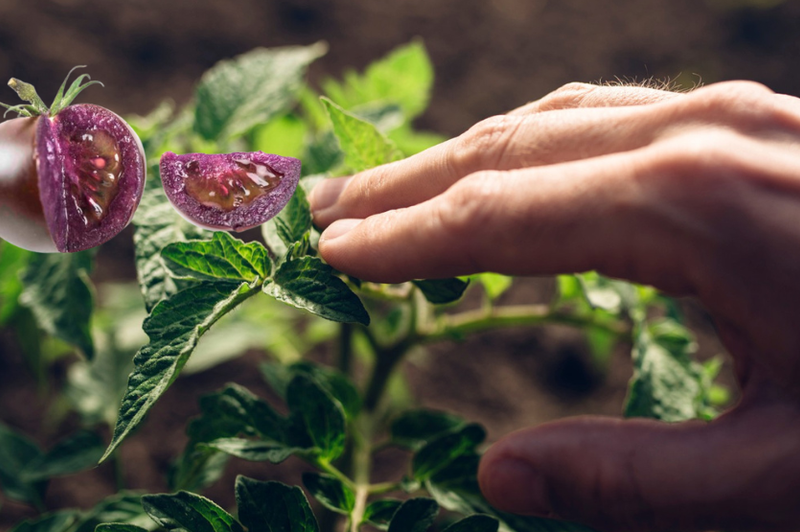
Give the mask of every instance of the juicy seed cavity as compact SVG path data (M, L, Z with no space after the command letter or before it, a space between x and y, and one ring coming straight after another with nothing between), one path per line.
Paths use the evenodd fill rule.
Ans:
M119 192L119 179L124 170L119 146L112 136L100 129L75 135L69 139L67 163L73 165L72 172L67 172L71 196L87 227L93 227L100 223L108 213L109 206Z
M244 205L248 205L258 198L279 186L284 175L267 164L256 163L247 158L234 158L235 167L215 175L206 175L197 160L191 160L184 165L187 179L185 183L186 193L201 204L225 212L229 212Z

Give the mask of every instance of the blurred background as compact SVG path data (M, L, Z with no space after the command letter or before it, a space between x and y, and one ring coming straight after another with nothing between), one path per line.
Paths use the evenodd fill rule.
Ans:
M731 79L754 79L779 92L800 95L800 37L800 0L397 0L386 2L367 0L0 0L0 78L16 77L35 84L45 101L50 101L70 67L85 63L93 78L105 82L105 88L93 87L79 99L103 105L122 115L146 114L167 98L180 105L191 99L194 83L214 63L254 48L328 41L329 53L310 67L311 83L358 69L417 36L422 38L435 66L436 79L430 107L416 122L418 128L454 137L482 118L512 109L570 82L667 80L679 89ZM409 394L428 405L457 411L488 426L491 440L513 429L563 416L584 413L619 414L630 372L628 346L621 346L611 361L590 360L582 338L572 331L556 329L512 330L483 334L462 343L436 346L411 360ZM264 353L244 347L245 356L180 379L159 404L142 430L123 447L127 484L151 491L164 490L163 472L183 447L185 420L197 412L197 397L233 379L265 395L269 393L251 367ZM67 364L53 364L51 375L33 379L12 333L0 330L0 420L26 432L44 445L53 440L70 420L53 400L67 379ZM114 322L113 305L125 307L130 290L118 290L135 279L130 229L101 250L95 279L102 302L113 310L98 318ZM114 473L107 467L54 482L47 493L49 507L89 506L114 490ZM701 357L723 352L701 310L688 301L684 305L699 334ZM551 280L522 280L506 297L508 302L546 301L552 293ZM230 471L292 481L291 470L241 463ZM0 531L32 513L29 508L4 500L0 512ZM208 493L221 503L232 496L229 478ZM0 101L14 103L16 98L11 90L0 86Z

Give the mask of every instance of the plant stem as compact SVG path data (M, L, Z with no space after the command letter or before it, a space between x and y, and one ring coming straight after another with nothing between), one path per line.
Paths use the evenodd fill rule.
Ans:
M561 324L580 328L597 327L608 331L618 336L628 335L631 327L622 320L597 316L593 314L574 314L556 310L547 305L521 305L519 306L504 306L477 310L442 316L425 331L425 324L420 332L420 341L426 343L462 337L470 333L503 327L526 325Z
M352 351L353 325L349 323L341 323L340 326L338 363L339 369L342 373L348 376L351 376L352 368Z
M353 442L353 481L355 485L355 505L350 517L350 523L349 532L357 532L365 512L367 500L370 493L371 451L371 444L374 428L374 413L365 411L356 421Z

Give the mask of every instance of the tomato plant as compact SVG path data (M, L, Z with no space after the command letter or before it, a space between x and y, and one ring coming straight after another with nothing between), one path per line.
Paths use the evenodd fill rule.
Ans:
M415 131L411 122L426 108L434 74L423 44L414 41L369 66L363 73L348 72L343 81L325 80L317 90L304 82L307 66L325 53L323 44L256 50L215 66L198 82L193 101L179 111L167 102L148 116L129 119L146 151L149 177L133 223L136 268L146 316L141 327L147 337L133 358L114 332L142 303L113 297L112 311L96 310L89 278L95 256L91 250L70 254L35 254L3 242L0 251L0 325L13 324L26 338L38 329L64 346L75 346L85 357L71 365L64 394L87 428L44 450L20 432L0 423L0 483L6 497L40 508L40 517L17 524L14 531L135 531L160 529L198 531L297 531L381 529L393 532L424 531L433 526L451 531L579 531L584 526L499 513L482 498L475 477L486 430L455 413L412 408L389 392L405 357L416 347L507 326L559 324L582 329L597 356L604 356L619 342L631 342L634 370L624 414L673 421L713 417L725 394L714 382L719 362L699 363L691 356L696 345L672 301L652 289L604 278L592 272L558 277L557 295L549 305L502 305L498 300L515 280L491 272L463 278L412 281L398 286L369 283L339 273L320 260L306 194L318 180L362 170L407 156L443 140L437 135ZM89 510L47 511L42 502L48 480L115 459L119 448L145 422L149 411L186 368L211 366L244 350L253 336L263 337L267 331L293 345L275 343L258 369L283 404L272 403L234 382L203 397L200 416L187 421L188 444L168 473L171 494L141 494L123 490ZM224 232L212 232L188 223L172 206L162 185L159 160L176 161L174 153L245 153L262 151L303 160L299 185L282 210L245 241ZM200 494L229 467L228 457L279 464L291 456L299 457L315 469L303 475L303 488L240 476L235 483L237 510L231 513ZM386 483L373 480L375 450L389 446L404 450L409 459L406 475ZM339 360L331 368L303 356L316 341L336 342ZM456 304L470 290L482 303L467 310ZM114 430L108 446L92 429L106 425ZM256 300L269 309L253 320L249 304ZM296 316L304 316L307 338L297 337ZM305 494L316 500L325 516L315 515ZM324 332L309 340L316 325ZM237 223L203 225L235 228Z

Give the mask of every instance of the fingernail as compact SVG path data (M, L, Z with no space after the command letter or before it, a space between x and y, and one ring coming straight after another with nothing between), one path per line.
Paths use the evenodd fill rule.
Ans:
M332 223L322 234L320 240L330 241L346 234L362 222L362 219L341 219Z
M521 460L509 458L495 460L487 465L481 476L481 488L488 501L497 508L503 511L527 515L552 516L552 509L550 508L545 480L530 464Z
M343 190L345 189L351 178L349 177L333 178L326 179L318 183L312 190L308 199L312 211L320 211L328 208L334 205L337 201Z

